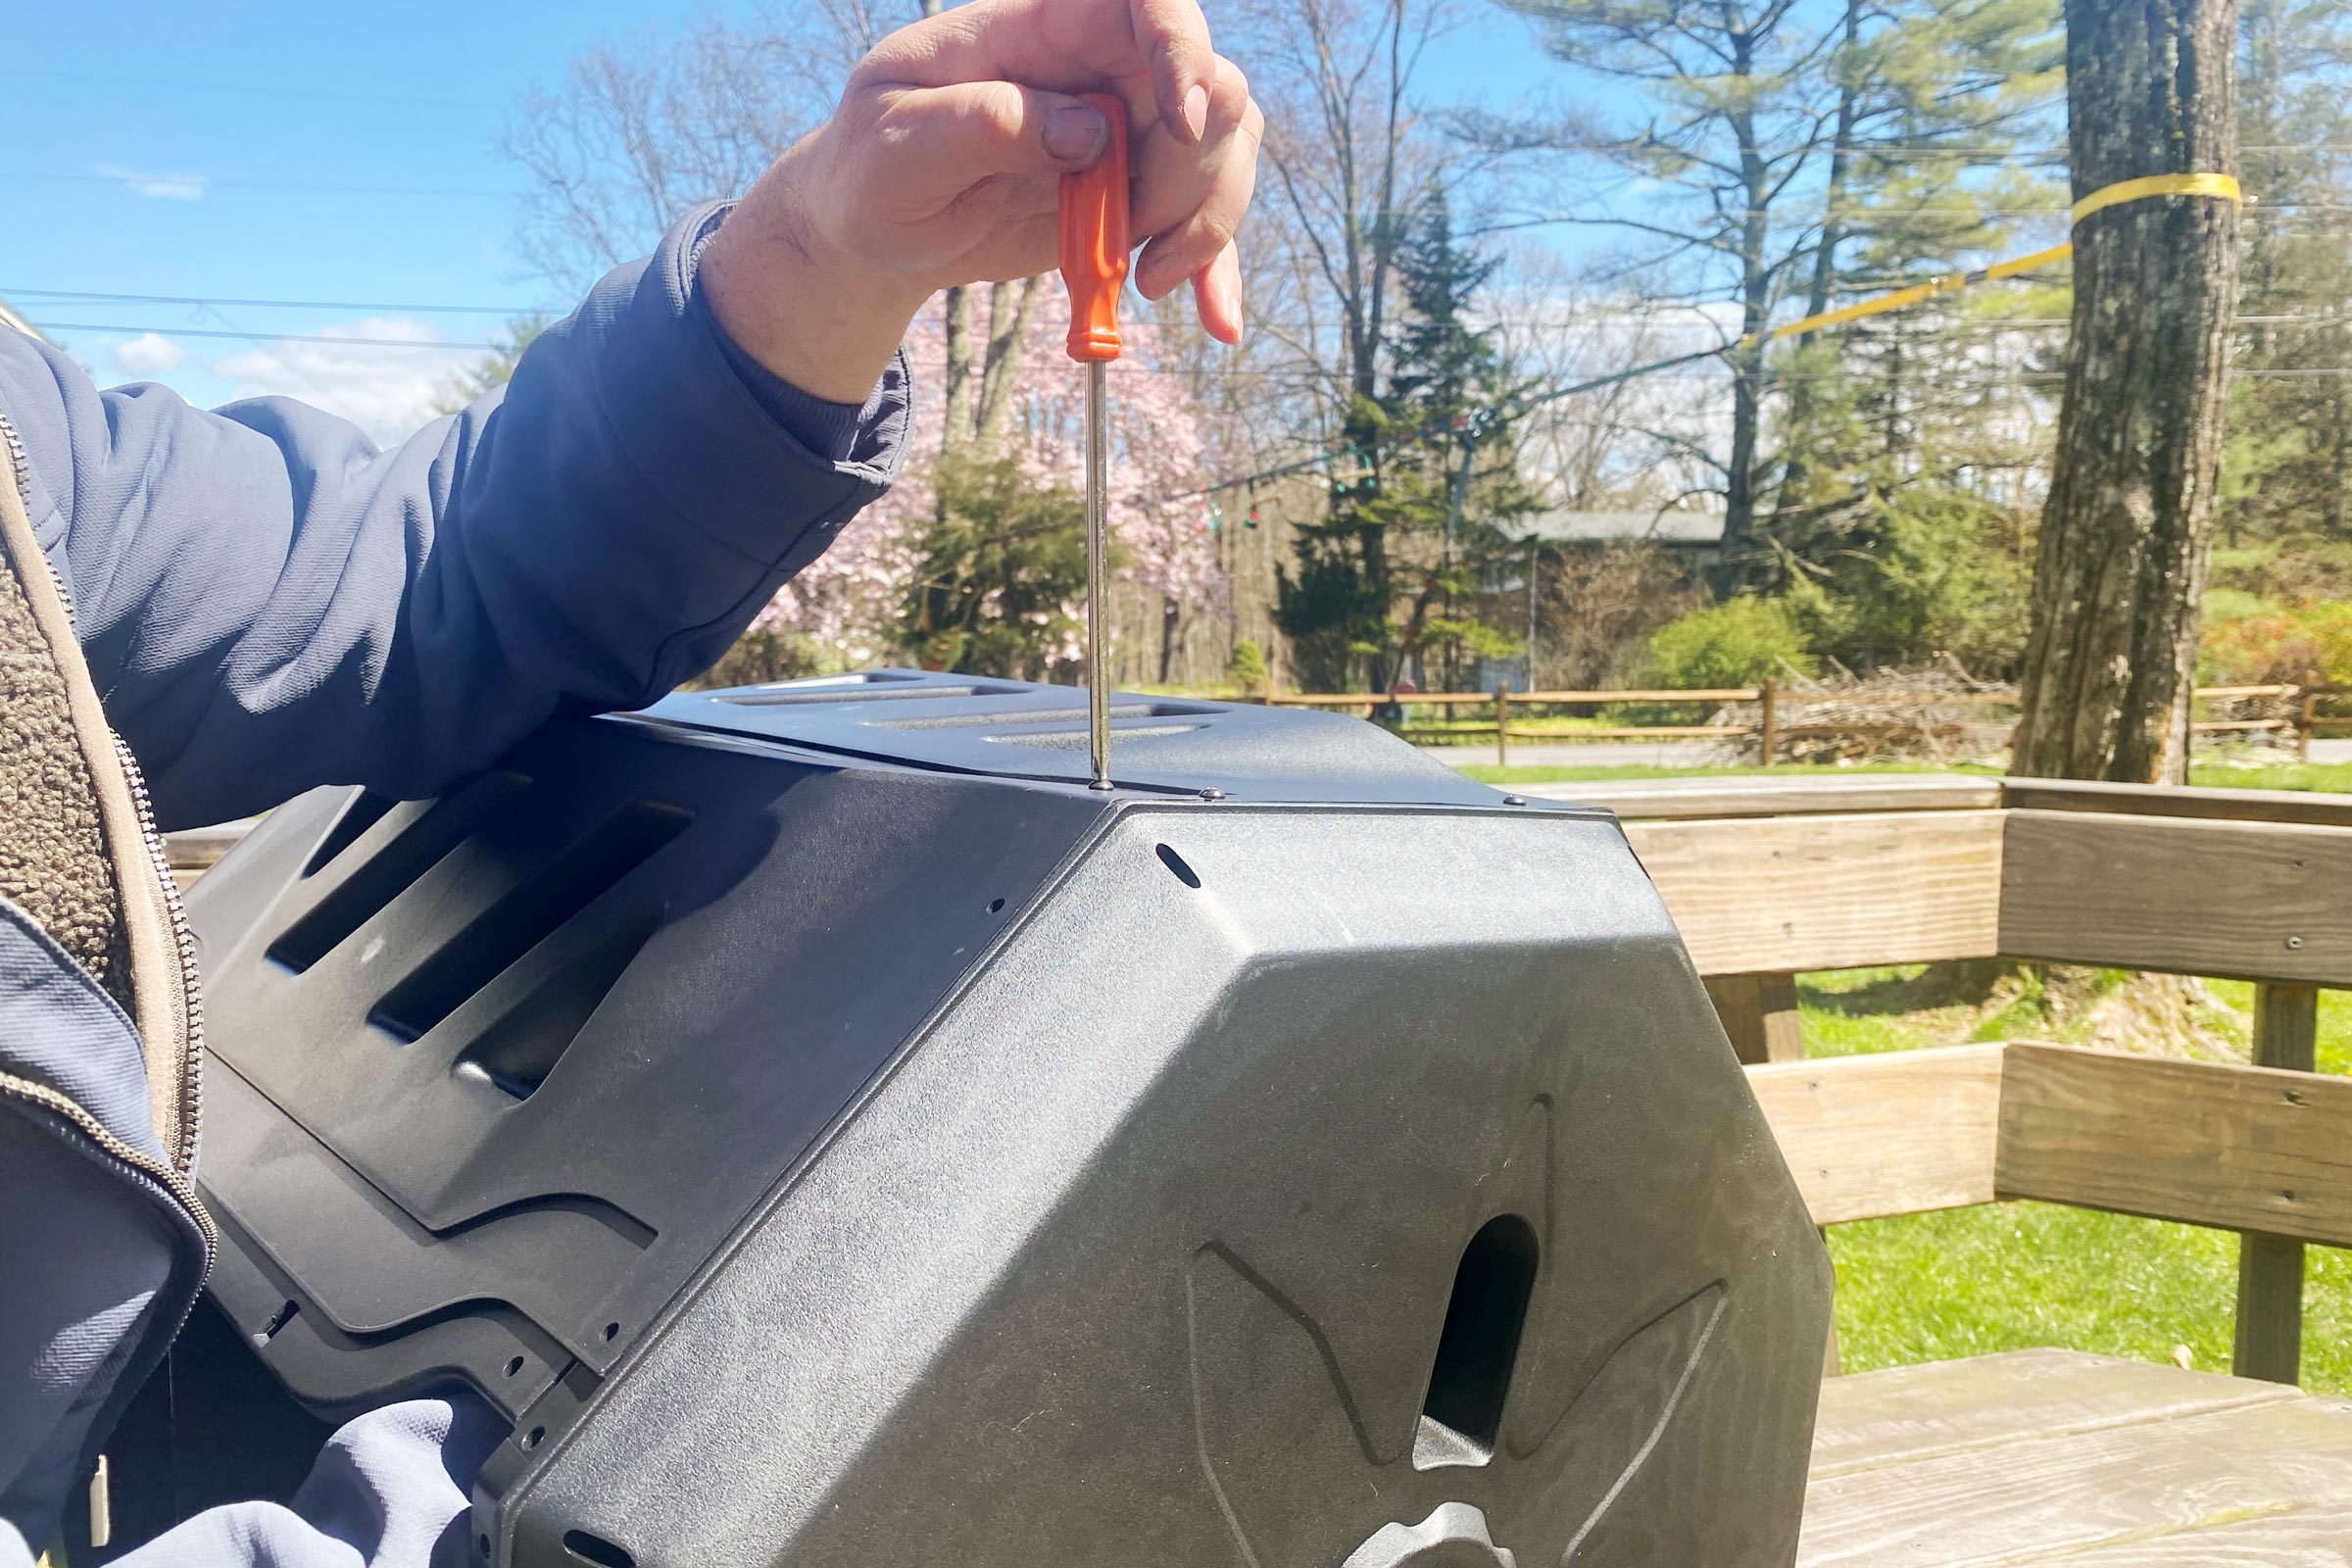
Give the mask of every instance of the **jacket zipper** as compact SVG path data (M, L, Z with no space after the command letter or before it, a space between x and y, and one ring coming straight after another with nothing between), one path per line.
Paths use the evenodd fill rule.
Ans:
M191 1177L201 1115L202 1018L194 942L141 774L129 750L109 728L132 800L143 842L158 874L180 971L184 1048L179 1065L180 1127L177 1145L161 1164L114 1135L69 1097L9 1074L0 1074L0 1094L44 1106L68 1118L114 1159L155 1180L185 1207L203 1240L204 1255L198 1289L209 1276L218 1254L218 1230L196 1194ZM28 463L20 434L4 413L0 413L0 441L7 447L14 484L29 514L31 501ZM52 562L41 556L70 617L72 601ZM183 1325L198 1293L192 1293L179 1318ZM132 896L125 890L122 896L127 919Z

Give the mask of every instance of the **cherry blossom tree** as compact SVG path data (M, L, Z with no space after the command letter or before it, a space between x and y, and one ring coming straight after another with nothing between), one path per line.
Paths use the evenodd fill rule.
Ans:
M1113 440L1110 519L1120 577L1176 610L1162 621L1221 610L1227 588L1217 564L1210 507L1202 498L1166 499L1198 486L1222 466L1216 422L1182 372L1154 363L1159 327L1148 322L1127 326L1128 353L1110 371ZM915 385L915 420L907 465L890 493L856 518L821 559L783 588L755 623L755 631L790 632L809 639L826 664L854 668L894 655L894 629L906 585L919 573L916 524L933 514L945 417L939 391L946 354L944 315L936 302L912 326L906 346ZM1035 312L1014 376L1001 453L1039 484L1076 489L1083 481L1084 373L1062 352L1059 327L1051 309ZM1042 660L1078 679L1083 658L1075 636L1063 631ZM1113 641L1139 639L1142 630L1112 621ZM1071 605L1064 621L1074 623L1079 607Z

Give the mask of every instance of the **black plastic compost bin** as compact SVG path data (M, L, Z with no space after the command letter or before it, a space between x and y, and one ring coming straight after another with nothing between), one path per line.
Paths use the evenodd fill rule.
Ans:
M998 1568L1491 1568L1500 1564L1782 1565L1792 1559L1830 1297L1824 1252L1672 924L1610 814L1502 797L1351 718L1156 698L1118 699L1113 793L1088 790L1082 694L993 679L882 672L672 698L642 714L554 723L494 770L424 804L323 790L273 813L193 892L211 1017L202 1186L224 1234L214 1302L240 1333L217 1337L321 1417L463 1381L514 1424L480 1480L468 1534L477 1562Z

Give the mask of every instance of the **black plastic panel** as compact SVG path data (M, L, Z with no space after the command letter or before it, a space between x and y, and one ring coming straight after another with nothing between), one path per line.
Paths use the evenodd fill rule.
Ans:
M717 692L674 695L648 710L648 717L836 752L959 771L1083 783L1091 779L1085 690L888 669ZM1497 804L1499 793L1469 780L1370 724L1337 714L1193 700L1113 694L1112 777L1125 788L1187 793L1214 787L1239 800L1319 803Z
M326 791L275 812L195 889L214 1049L202 1181L224 1233L214 1296L269 1373L321 1413L466 1381L514 1423L479 1481L475 1563L1029 1568L1036 1563L1491 1568L1528 1562L1780 1568L1792 1554L1829 1298L1823 1250L1664 908L1606 813L1513 806L1352 719L1124 697L1118 791L1083 787L1083 710L1070 690L889 672L669 700L653 716L560 722L436 804Z

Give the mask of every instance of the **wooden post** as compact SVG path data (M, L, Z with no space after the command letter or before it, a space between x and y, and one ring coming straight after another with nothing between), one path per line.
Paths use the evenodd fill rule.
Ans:
M1507 765L1508 727L1508 704L1510 692L1507 679L1497 680L1494 698L1497 735L1497 766Z
M2301 1241L2255 1233L2242 1233L2231 1370L2235 1376L2291 1384L2298 1383L2305 1248ZM2253 1055L2255 1065L2309 1072L2315 1068L2317 989L2307 984L2265 983L2256 988Z
M1767 676L1760 685L1760 723L1758 727L1761 765L1769 766L1774 764L1778 736L1777 711L1777 678Z
M1706 976L1703 982L1739 1060L1747 1064L1803 1059L1805 1053L1793 974L1769 972Z
M2307 675L2300 701L2298 732L2298 760L2309 762L2322 678L2321 672L2314 670Z

